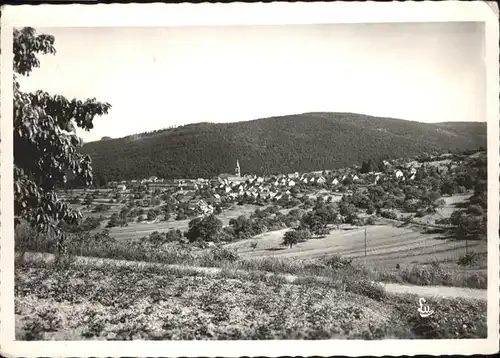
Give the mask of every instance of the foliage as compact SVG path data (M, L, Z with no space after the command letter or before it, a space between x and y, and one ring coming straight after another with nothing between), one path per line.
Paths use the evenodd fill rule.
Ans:
M283 173L304 172L321 169L346 167L354 162L371 159L377 162L381 157L399 158L427 152L447 150L451 148L476 148L486 143L486 123L467 123L467 128L455 128L451 124L445 133L434 125L352 114L332 113L315 114L309 113L228 124L220 123L200 123L112 140L92 142L84 145L83 150L93 158L96 173L110 180L136 179L151 175L167 178L183 178L212 177L221 173L232 172L234 164L238 158L244 171L261 175L277 172ZM384 130L373 132L373 125Z
M16 218L21 217L39 230L46 232L51 230L57 233L60 246L64 237L56 224L62 220L71 224L77 222L82 215L57 199L55 188L68 182L68 171L85 185L91 184L93 179L90 156L78 152L82 141L75 135L75 125L85 130L92 130L94 116L107 114L112 105L106 103L101 103L92 98L84 101L75 99L69 100L60 95L52 95L41 90L31 93L22 92L16 76L29 76L33 69L40 66L37 54L56 54L54 36L44 34L38 35L33 28L26 27L22 29L14 29L14 95L14 120L13 124L14 146L14 208Z
M119 216L118 214L114 213L110 218L106 227L109 228L117 227L128 226L127 220L124 218Z
M291 249L294 244L295 244L306 241L310 239L311 239L311 234L309 230L307 229L296 229L288 231L284 234L283 242L283 245L289 246Z
M466 267L468 266L469 267L477 265L479 261L479 257L478 256L475 252L471 252L464 255L460 256L457 262L458 265Z
M210 241L215 242L219 241L219 236L222 230L222 221L212 214L201 218L195 218L189 222L189 229L186 233L186 237L190 242L194 242L198 240L201 240L206 242Z

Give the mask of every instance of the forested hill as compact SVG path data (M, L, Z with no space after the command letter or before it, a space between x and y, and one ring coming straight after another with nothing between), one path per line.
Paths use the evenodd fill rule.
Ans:
M155 175L164 178L183 178L212 177L223 172L233 172L237 158L244 173L264 174L331 169L351 165L368 159L395 158L413 156L418 154L454 150L476 149L482 146L486 147L486 123L469 122L432 124L346 113L306 113L234 123L200 123L119 138L87 143L81 149L92 157L96 181L137 179Z

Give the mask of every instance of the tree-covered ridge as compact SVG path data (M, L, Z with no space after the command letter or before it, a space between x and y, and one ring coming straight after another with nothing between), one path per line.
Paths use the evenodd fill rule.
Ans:
M452 123L432 124L346 113L306 113L301 114L230 123L199 123L110 140L87 143L82 150L92 157L97 182L101 181L137 179L154 175L165 178L185 178L212 177L223 172L233 172L235 163L239 159L243 173L265 174L309 171L340 168L371 159L377 161L383 158L404 158L426 153L473 149L486 145L486 123Z

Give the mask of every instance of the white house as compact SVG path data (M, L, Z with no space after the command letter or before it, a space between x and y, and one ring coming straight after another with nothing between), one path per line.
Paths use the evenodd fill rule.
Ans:
M126 188L125 184L118 184L116 188L119 190L124 191L126 190Z
M356 175L355 174L352 178L353 181L358 181L359 179L360 178Z
M296 185L295 181L291 180L288 184L291 188L292 187Z
M317 183L320 184L322 184L326 182L326 179L322 176L321 176L317 179Z
M398 178L404 177L403 176L404 174L403 173L399 168L395 173L395 177Z
M339 182L337 178L336 178L334 179L333 179L332 183L333 185L337 185Z

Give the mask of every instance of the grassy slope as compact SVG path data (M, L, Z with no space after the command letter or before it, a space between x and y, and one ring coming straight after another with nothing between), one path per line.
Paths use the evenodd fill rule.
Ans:
M414 262L423 263L433 260L440 262L456 261L459 255L465 254L465 242L448 239L441 239L441 234L424 234L410 228L401 228L385 225L367 226L367 263L388 268L393 268L398 264L409 264ZM244 258L283 257L292 257L304 259L319 257L326 255L338 254L364 260L364 228L354 228L350 230L332 230L330 234L320 239L314 239L298 244L290 249L281 245L286 229L262 234L252 239L237 242L226 246L236 249ZM482 241L468 243L470 252L486 253L486 242ZM259 244L255 250L251 248L250 244L255 242Z
M344 167L363 160L379 158L383 156L394 157L408 157L425 152L455 149L474 149L486 143L485 135L486 131L485 123L472 123L470 133L468 123L460 123L456 131L453 124L438 125L344 113L308 113L242 122L220 124L210 123L198 123L155 133L138 135L117 139L88 143L82 149L92 156L97 177L104 173L109 180L128 179L157 175L168 178L179 177L209 177L224 172L233 172L234 164L238 158L244 172L261 173L307 171Z

